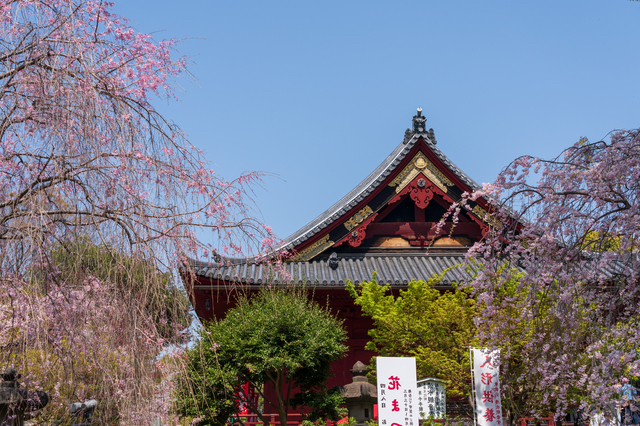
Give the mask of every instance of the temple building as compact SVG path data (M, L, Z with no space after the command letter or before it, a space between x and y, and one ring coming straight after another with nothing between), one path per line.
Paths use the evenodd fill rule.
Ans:
M488 207L483 199L470 203L470 210L461 213L455 226L450 220L436 233L436 225L454 202L460 199L463 193L477 190L480 186L455 165L437 146L433 129L426 129L426 119L419 108L412 121L412 129L407 129L402 140L385 160L358 185L324 212L285 240L282 247L296 254L285 264L292 283L315 285L315 298L325 304L327 300L334 313L343 320L348 333L349 354L332 366L335 376L329 385L343 385L351 381L350 369L358 360L367 363L374 354L364 349L372 322L363 316L345 289L348 280L357 283L371 280L375 271L379 283L388 283L392 289L402 289L412 280L427 280L433 275L461 263L468 249L482 237L487 228L484 218ZM198 316L205 321L215 316L221 317L233 302L227 292L238 286L257 288L265 283L286 284L279 274L274 275L268 267L248 258L215 263L195 261L191 264L196 280L186 284L191 290L193 305ZM464 268L454 268L446 273L438 288L443 291L450 289L452 284L469 279Z

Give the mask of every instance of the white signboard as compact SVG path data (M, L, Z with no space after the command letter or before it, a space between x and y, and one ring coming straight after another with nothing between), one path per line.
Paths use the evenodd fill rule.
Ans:
M377 357L377 365L378 407L378 420L380 426L418 426L418 408L416 404L417 383L416 378L416 362L414 357Z
M500 395L499 374L499 350L491 352L487 350L473 348L472 350L472 360L477 422L478 426L502 426L502 411Z
M428 419L444 419L446 416L446 393L444 383L442 380L430 378L418 380L417 387L417 401L419 416L421 420Z

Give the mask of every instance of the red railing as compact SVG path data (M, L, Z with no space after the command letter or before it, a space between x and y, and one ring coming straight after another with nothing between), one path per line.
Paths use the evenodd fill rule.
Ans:
M262 426L263 424L259 417L254 415L240 417L246 418L246 421L238 422L236 421L227 423L228 426ZM299 425L303 418L301 413L289 413L287 420L287 426L295 426ZM270 425L276 426L280 426L280 420L278 414L274 413L275 414L263 414L263 417L268 421Z

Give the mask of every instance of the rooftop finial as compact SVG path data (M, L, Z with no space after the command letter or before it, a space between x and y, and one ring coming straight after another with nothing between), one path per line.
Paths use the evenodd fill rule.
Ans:
M416 113L418 114L413 117L413 132L418 134L425 133L426 129L425 127L426 123L426 118L422 116L422 108L418 108Z

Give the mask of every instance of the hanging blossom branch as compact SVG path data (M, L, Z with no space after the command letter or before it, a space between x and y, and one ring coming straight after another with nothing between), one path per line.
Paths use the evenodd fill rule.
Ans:
M216 252L229 257L268 252L276 241L270 229L252 218L251 185L260 184L261 174L249 173L227 182L212 171L202 153L188 142L180 129L153 109L152 99L174 99L173 80L187 72L188 61L176 53L177 40L156 41L130 27L126 19L111 13L112 3L98 0L14 0L0 3L0 297L0 368L15 364L25 376L24 384L48 390L55 397L40 418L41 422L59 421L69 403L94 397L100 400L103 423L141 424L168 418L170 405L168 375L180 368L180 356L169 362L159 356L168 343L181 344L188 321L188 300L168 274L190 257L205 258ZM215 242L203 245L198 239L209 238Z
M607 141L589 142L585 137L551 162L531 157L521 157L503 170L494 183L467 197L459 205L483 196L491 205L491 212L486 219L492 225L486 239L475 245L469 255L478 266L477 277L469 284L484 307L478 321L481 337L488 345L505 349L507 358L519 359L511 380L505 383L505 393L521 393L527 384L537 385L529 398L537 407L523 407L516 415L545 414L550 410L560 415L572 407L613 409L620 398L618 393L623 377L640 376L640 288L638 281L640 270L640 133L637 129L613 132ZM540 176L538 183L532 183L533 174Z
M249 249L245 236L266 234L265 228L251 219L250 209L245 202L247 185L260 179L254 172L227 183L207 167L201 152L190 146L179 129L156 112L150 104L150 96L173 97L171 80L185 70L186 59L172 59L175 39L156 43L147 35L135 32L124 19L110 14L107 3L62 1L48 2L17 1L3 5L0 17L3 23L0 59L0 82L3 87L0 98L0 163L3 171L0 182L0 240L25 242L34 233L56 238L71 227L97 233L105 243L125 239L127 245L143 245L156 240L168 241L173 252L194 254L198 244L189 231L195 223L215 230L222 244L214 249L236 256Z

